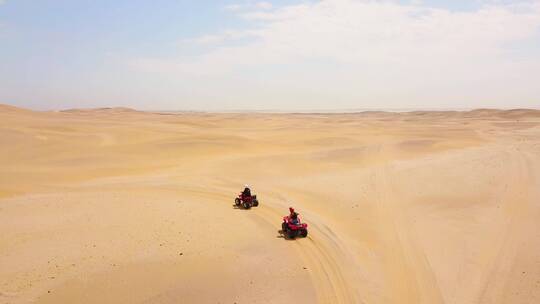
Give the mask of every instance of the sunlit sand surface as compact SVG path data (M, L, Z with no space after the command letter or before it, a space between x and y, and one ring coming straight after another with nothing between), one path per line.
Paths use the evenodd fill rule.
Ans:
M540 303L540 110L445 112L317 114L269 114L149 113L120 108L55 112L39 112L0 106L0 303L532 303ZM310 226L308 238L286 241L280 234L281 218L292 204ZM261 205L250 210L234 209L232 200L247 182L260 199Z

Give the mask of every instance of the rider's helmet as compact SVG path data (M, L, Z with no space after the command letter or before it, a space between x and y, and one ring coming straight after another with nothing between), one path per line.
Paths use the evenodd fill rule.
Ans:
M293 207L289 207L289 209L290 213L294 213L294 208Z

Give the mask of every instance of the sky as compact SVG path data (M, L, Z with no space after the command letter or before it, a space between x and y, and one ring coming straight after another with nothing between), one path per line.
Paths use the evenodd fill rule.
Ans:
M122 106L145 110L283 110L401 109L540 108L540 0L401 0L389 1L343 0L215 1L153 0L0 0L0 103L41 110Z

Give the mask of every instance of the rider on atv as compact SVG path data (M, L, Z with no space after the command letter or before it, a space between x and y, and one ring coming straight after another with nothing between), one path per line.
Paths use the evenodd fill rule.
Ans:
M245 187L243 191L242 192L242 197L244 198L251 197L251 191L248 184L245 184L244 187Z
M290 213L289 215L283 218L282 228L282 232L285 236L285 237L289 239L293 239L299 236L303 237L307 237L308 233L307 228L309 226L305 223L301 223L298 213L295 212L294 208L290 207L289 209Z
M298 213L295 212L294 208L291 207L289 208L290 214L289 216L291 220L291 223L297 225L299 222L298 217Z
M259 204L258 200L256 195L252 195L249 185L246 184L243 191L235 198L235 206L240 207L241 205L245 209L249 209L252 207L257 207Z

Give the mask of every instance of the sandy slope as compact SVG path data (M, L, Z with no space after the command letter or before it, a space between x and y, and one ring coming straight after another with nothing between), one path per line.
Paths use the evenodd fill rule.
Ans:
M144 113L121 108L56 112L34 112L1 105L0 109L0 303L284 303L292 299L297 303L540 303L540 112L531 110L451 112L332 114L199 114ZM292 203L310 225L310 237L294 241L283 240L279 235L280 220ZM262 206L249 211L234 209L231 201L244 183L249 182L261 199Z

